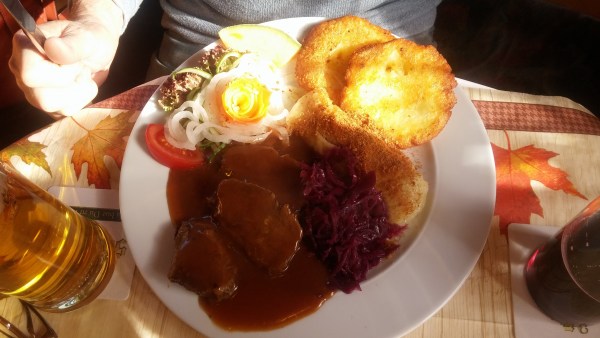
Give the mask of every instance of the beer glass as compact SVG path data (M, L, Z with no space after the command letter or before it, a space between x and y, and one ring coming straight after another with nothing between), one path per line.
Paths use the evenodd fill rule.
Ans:
M97 223L82 216L27 179L9 164L0 162L0 295L15 297L26 302L39 309L55 312L67 311L78 308L90 302L103 290L113 273L115 262L114 242L107 231Z
M561 229L556 236L533 252L525 267L525 278L530 293L540 309L552 319L564 325L588 325L600 321L600 197L598 197Z

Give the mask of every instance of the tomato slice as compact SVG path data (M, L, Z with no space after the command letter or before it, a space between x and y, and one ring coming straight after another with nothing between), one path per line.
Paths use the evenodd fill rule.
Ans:
M191 169L201 166L204 162L204 156L200 150L190 150L176 147L172 145L166 140L165 135L164 125L160 124L149 124L146 129L145 137L147 146L150 153L158 162L172 169Z

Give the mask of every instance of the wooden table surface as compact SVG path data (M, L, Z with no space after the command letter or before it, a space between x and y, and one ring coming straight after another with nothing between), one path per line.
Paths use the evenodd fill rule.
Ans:
M512 312L510 270L506 230L510 223L529 223L559 227L600 193L600 121L582 106L563 97L547 97L500 91L467 83L463 87L478 111L488 132L496 163L497 179L496 208L489 237L476 266L462 286L446 305L405 337L514 337ZM58 121L0 151L0 160L12 162L20 171L44 188L58 185L118 189L120 168L128 136L142 107L158 86L155 80L84 109L78 114ZM153 293L136 269L132 283L130 296L126 301L98 300L81 309L61 314L43 313L60 337L203 337L170 312ZM9 315L12 310L0 300L0 315Z

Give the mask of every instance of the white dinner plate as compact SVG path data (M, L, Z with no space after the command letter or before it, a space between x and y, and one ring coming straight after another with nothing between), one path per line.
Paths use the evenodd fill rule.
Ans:
M172 312L193 328L210 337L226 336L231 337L395 337L408 333L438 311L456 292L472 270L482 251L489 232L495 200L495 167L489 139L478 114L468 97L459 86L455 91L458 100L447 126L432 142L411 150L410 154L418 164L429 184L427 204L420 216L410 226L413 231L408 234L400 250L379 267L361 284L362 290L347 294L338 292L316 312L280 329L263 332L227 332L215 326L199 306L197 296L177 284L170 282L167 277L171 261L175 251L173 227L170 220L166 197L166 185L169 170L155 161L148 153L144 139L145 128L150 123L164 123L165 113L156 106L157 92L153 95L142 111L133 129L125 152L120 181L120 203L122 220L127 240L140 273L155 293ZM299 38L309 26L322 19L316 18L294 18L267 23ZM183 66L198 58L196 53Z

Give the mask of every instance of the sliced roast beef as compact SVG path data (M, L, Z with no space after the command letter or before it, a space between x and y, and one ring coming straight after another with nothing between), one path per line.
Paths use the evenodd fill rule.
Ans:
M183 222L177 231L175 241L177 249L169 275L171 281L179 284L201 296L215 298L219 300L231 297L234 293L237 287L236 279L237 269L234 259L234 252L229 243L219 233L210 218L203 218Z
M217 189L217 195L218 205L216 215L219 224L243 250L251 261L265 268L272 274L278 274L285 271L298 248L302 235L301 227L296 218L295 214L291 212L287 204L280 204L273 192L255 184L246 182L236 179L226 179L221 182Z
M253 183L271 191L275 194L278 201L282 204L288 204L293 211L297 211L300 207L304 200L302 192L300 177L300 166L298 162L289 156L281 156L273 147L254 145L238 145L228 148L224 154L220 170L223 177L239 179L245 182Z

